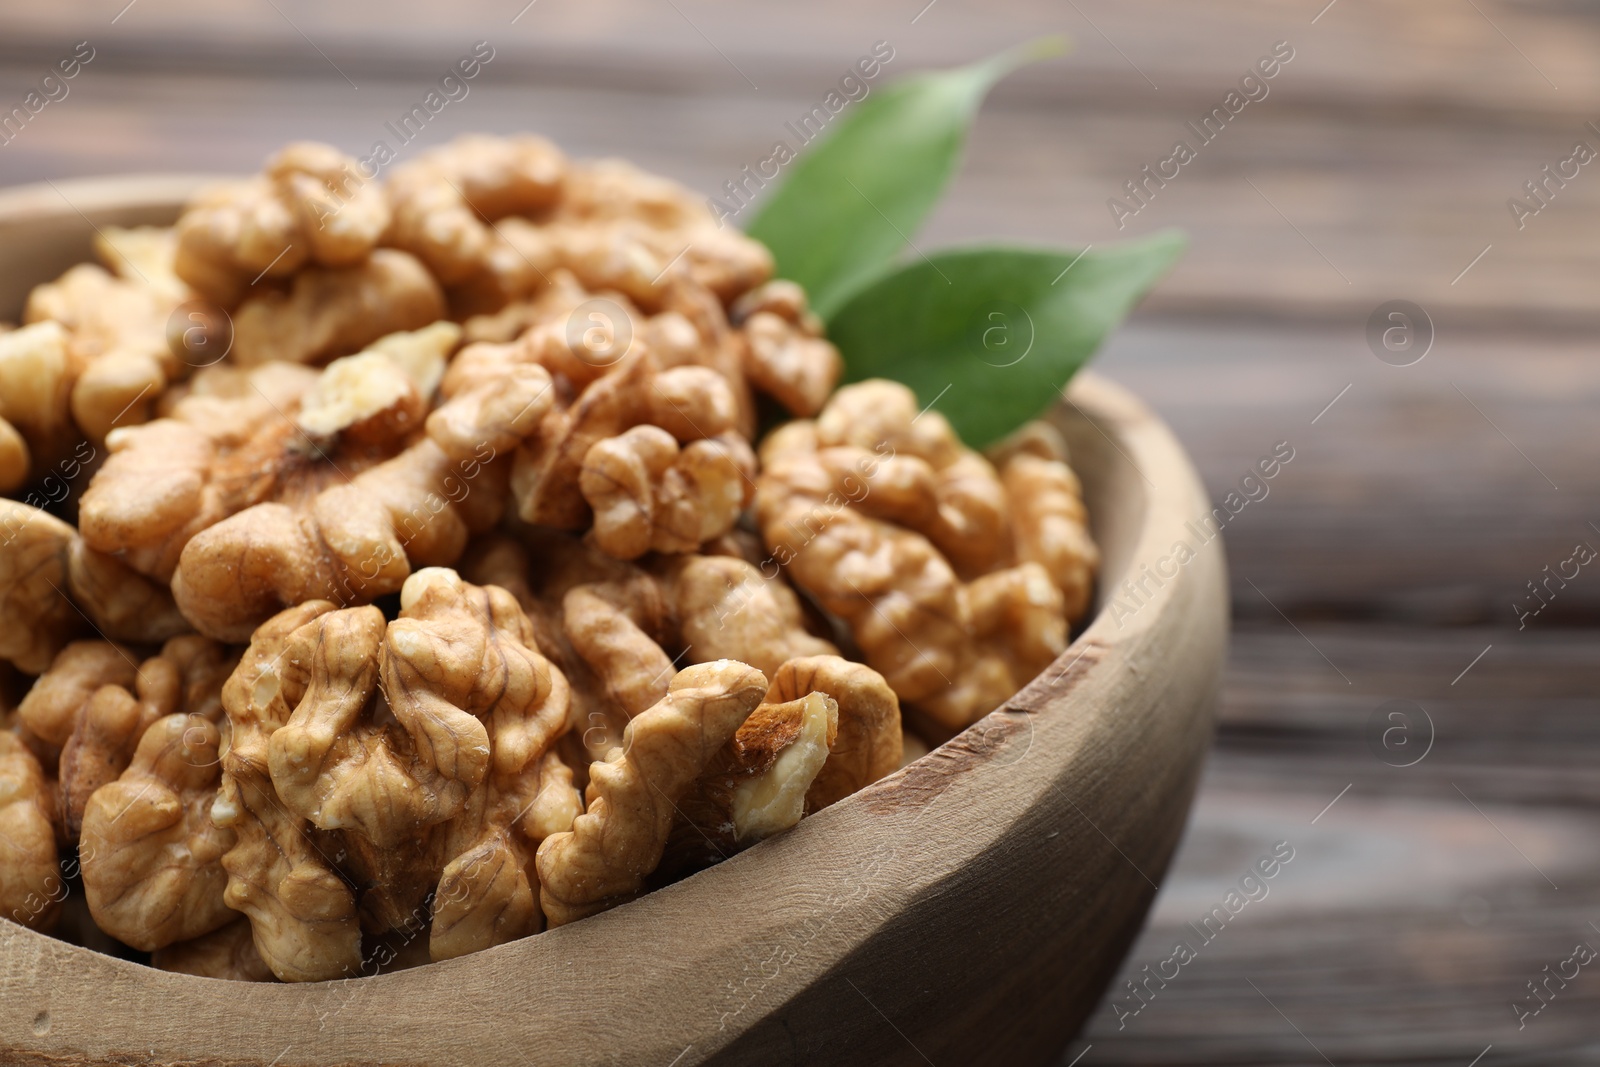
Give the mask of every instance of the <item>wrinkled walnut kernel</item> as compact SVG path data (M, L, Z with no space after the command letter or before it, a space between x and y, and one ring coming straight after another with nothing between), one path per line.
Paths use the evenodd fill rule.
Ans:
M605 761L591 766L586 813L577 817L572 830L547 837L537 852L542 908L551 926L564 925L634 898L661 859L675 813L673 804L693 783L761 701L767 687L765 678L755 669L729 660L687 667L675 677L665 698L630 721L622 746Z
M95 791L84 810L80 856L86 897L98 927L127 944L148 951L206 934L230 922L235 914L224 902L225 875L220 858L234 843L233 831L215 826L209 817L219 780L218 726L198 715L174 714L156 721L144 732L129 768L116 780Z

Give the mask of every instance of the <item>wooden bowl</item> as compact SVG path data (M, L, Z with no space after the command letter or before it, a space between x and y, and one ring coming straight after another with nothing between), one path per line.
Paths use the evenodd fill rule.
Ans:
M1160 421L1124 390L1085 373L1054 415L1069 439L1105 560L1097 616L1059 661L996 712L912 765L725 863L602 915L469 957L381 976L306 985L224 983L145 968L0 922L0 1049L5 1063L62 1065L119 1062L225 1065L440 1064L1041 1064L1053 1061L1092 1009L1138 931L1182 830L1210 733L1229 622L1221 541L1203 547L1196 531L1210 504L1178 443ZM170 222L197 179L155 177L62 182L0 193L0 317L16 318L28 288L89 257L92 225ZM1180 541L1198 553L1180 566L1171 554Z

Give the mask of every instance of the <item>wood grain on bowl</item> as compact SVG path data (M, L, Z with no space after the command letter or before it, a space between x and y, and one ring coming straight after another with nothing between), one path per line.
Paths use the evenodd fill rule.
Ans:
M1210 733L1228 627L1221 541L1203 546L1186 524L1207 514L1210 504L1171 432L1130 394L1092 375L1081 375L1053 416L1068 438L1105 559L1098 615L1052 667L994 713L910 766L725 863L594 918L465 958L375 977L295 986L224 983L145 968L0 922L0 1056L7 1063L69 1065L111 1062L265 1065L402 1064L1026 1064L1051 1062L1091 1010L1137 932L1182 830ZM196 179L152 178L61 183L0 194L0 316L16 315L28 288L87 256L93 225L168 222ZM1171 554L1181 540L1195 551L1185 564ZM1164 577L1144 577L1164 557ZM1143 591L1119 591L1132 578Z

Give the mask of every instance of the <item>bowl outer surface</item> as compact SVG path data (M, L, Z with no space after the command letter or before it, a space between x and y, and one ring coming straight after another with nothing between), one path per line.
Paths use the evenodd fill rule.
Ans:
M0 922L0 1059L9 1064L167 1063L200 1065L469 1064L1027 1064L1052 1062L1096 1003L1139 928L1182 831L1210 733L1228 628L1222 541L1205 542L1200 526L1211 505L1171 431L1126 391L1091 374L1081 374L1052 416L1068 437L1105 559L1097 617L1053 666L986 719L905 769L721 865L610 912L476 955L382 976L296 986L227 983L152 970ZM154 177L67 182L0 192L0 316L15 316L29 287L88 257L92 226L169 223L198 178ZM1195 555L1179 566L1171 553L1181 540Z

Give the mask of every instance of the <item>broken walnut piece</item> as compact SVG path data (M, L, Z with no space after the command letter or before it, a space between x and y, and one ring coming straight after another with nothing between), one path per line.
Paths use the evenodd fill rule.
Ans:
M1044 423L1033 423L999 464L1012 515L1013 542L1017 560L1041 563L1064 595L1067 621L1076 621L1087 611L1101 556L1089 530L1080 481L1068 462L1066 447L1058 432Z
M59 650L83 628L83 620L67 597L69 554L77 535L71 526L40 510L18 502L0 499L0 657L28 674L40 674L46 670Z
M429 946L431 958L436 961L461 956L539 932L543 925L537 874L533 862L539 845L551 835L569 831L583 809L582 796L574 786L571 769L553 748L514 774L495 770L485 788L474 795L467 811L443 828L442 853L450 857L435 888Z
M541 213L560 197L567 166L564 156L550 142L530 135L508 138L469 135L424 153L415 160L396 168L386 186L394 218L387 242L418 257L444 286L458 285L491 268L490 257L503 241L492 224L508 216Z
M201 191L193 198L177 224L176 273L200 294L230 308L260 279L285 279L309 266L350 267L364 262L390 224L389 204L381 188L362 173L360 163L326 144L296 141L268 158L263 173L248 179L220 184Z
M510 453L536 430L557 399L550 372L534 359L526 340L508 343L473 343L464 348L451 362L440 384L440 404L427 418L427 434L450 457L457 460Z
M825 609L847 622L869 665L882 673L901 700L926 711L947 729L961 729L997 706L1028 681L1065 646L1065 611L1061 592L1037 563L994 571L1010 549L1003 488L987 461L961 446L941 417L919 428L914 399L902 385L870 381L841 390L814 423L789 423L764 441L756 507L758 522L775 561ZM966 565L984 564L969 586L935 542L964 547Z
M238 660L238 655L202 636L190 634L168 640L160 655L144 660L131 680L124 677L119 663L133 669L125 651L106 642L80 642L68 647L34 687L52 695L52 704L73 693L86 696L73 716L71 735L62 745L58 772L59 830L65 843L78 842L89 797L101 786L118 778L131 762L136 747L147 728L161 717L180 713L215 722L221 718L220 689Z
M568 173L563 197L550 214L546 228L558 250L559 260L592 289L615 288L654 310L653 297L680 273L725 304L768 279L773 271L772 255L764 246L733 228L722 227L700 198L678 184L618 159L601 159L574 165Z
M809 309L803 289L792 281L775 280L742 295L730 309L730 317L738 328L745 375L754 387L774 398L796 417L812 417L823 408L843 371L843 361L837 349L824 338L822 324Z
M249 297L233 314L234 336L230 359L241 366L255 366L272 361L317 364L360 351L379 339L396 332L419 330L446 317L444 295L419 261L395 249L379 249L358 265L340 268L310 267L296 274L287 292L272 289Z
M234 831L214 825L210 816L219 776L218 747L222 739L217 725L198 715L172 714L156 721L144 732L130 765L117 780L101 787L91 796L84 812L80 854L86 899L99 928L134 948L149 951L211 932L229 922L235 914L224 901L225 876L220 857L234 845Z
M725 378L709 368L687 365L661 371L643 347L623 357L617 368L589 385L569 408L549 415L540 423L537 434L519 449L510 479L520 518L527 523L576 530L590 525L591 511L580 487L584 459L594 444L642 424L659 426L681 443L716 437L733 429L738 416L737 399Z
M672 879L721 861L798 823L805 813L807 793L827 759L837 731L839 707L832 697L816 691L786 702L771 702L770 697L755 709L679 801L663 859L656 873L663 879Z
M662 561L658 566L667 583L680 637L691 663L727 658L747 663L774 679L786 663L798 657L829 656L838 651L832 643L809 632L800 601L781 575L767 576L763 570L739 557L719 555L687 555Z
M828 756L805 795L807 814L828 806L895 771L900 765L902 729L898 698L881 675L865 665L832 654L792 658L774 673L766 702L776 704L798 699L806 694L823 693L837 704L837 734L830 738Z
M591 766L585 813L576 819L571 830L546 837L536 856L542 908L551 927L566 924L635 898L660 860L675 814L674 805L759 704L768 686L761 672L732 660L691 666L676 674L665 698L629 722L622 745L608 759Z
M66 888L58 869L57 845L52 818L54 804L50 786L39 760L15 730L0 730L0 916L32 929L48 932L56 926Z
M680 447L672 434L654 425L635 426L618 436L599 440L585 454L578 487L594 512L593 536L603 551L622 559L635 559L649 551L684 554L730 531L754 492L755 455L741 436L731 432Z
M130 230L110 227L96 235L96 251L110 270L91 264L77 264L56 280L33 288L24 315L26 322L58 321L65 330L72 377L70 407L76 426L97 445L114 426L146 422L167 385L186 374L199 353L180 359L168 337L172 314L194 294L172 273L176 244L173 230L146 227Z
M199 531L278 492L284 482L298 487L320 474L323 481L338 476L299 442L292 417L302 397L318 381L315 370L287 364L271 364L244 372L224 364L203 370L165 416L140 426L120 428L107 437L109 457L91 481L80 502L79 527L88 546L118 556L132 568L166 583L170 580L184 546Z
M22 328L0 333L0 491L9 492L24 486L32 478L44 473L70 454L80 435L71 418L70 401L76 371L68 349L69 333L59 322L43 321Z
M926 535L964 578L985 573L1001 562L1007 547L1007 497L997 472L989 461L963 444L940 412L920 408L914 392L900 383L875 378L840 388L829 400L814 424L818 449L848 446L886 456L886 468L899 472L927 465L916 488L918 515L905 512L911 501L896 501L897 513L880 515ZM880 506L876 485L858 505L871 512Z
M256 951L251 924L247 918L241 916L228 924L199 937L165 946L152 953L151 966L166 971L222 980L257 982L273 982L277 978Z
M222 699L231 732L222 751L221 784L209 813L214 824L236 833L236 843L221 859L228 877L224 903L249 917L258 954L276 976L285 981L314 981L354 976L361 967L361 931L354 895L307 820L289 811L276 796L268 762L271 735L288 721L293 711L286 690L298 681L294 667L285 663L284 646L294 630L335 609L331 603L316 602L293 607L268 620L257 630L238 667L224 685Z
M507 821L540 796L534 764L570 726L567 680L535 649L531 626L511 595L499 588L471 586L447 569L421 570L405 582L399 619L386 624L380 611L371 607L329 611L286 636L283 653L293 675L285 696L295 708L287 723L271 736L268 759L277 796L289 811L328 831L340 831L351 853L350 871L363 892L362 910L375 932L405 925L454 858L514 829ZM495 893L478 884L457 902L475 909L478 892Z

